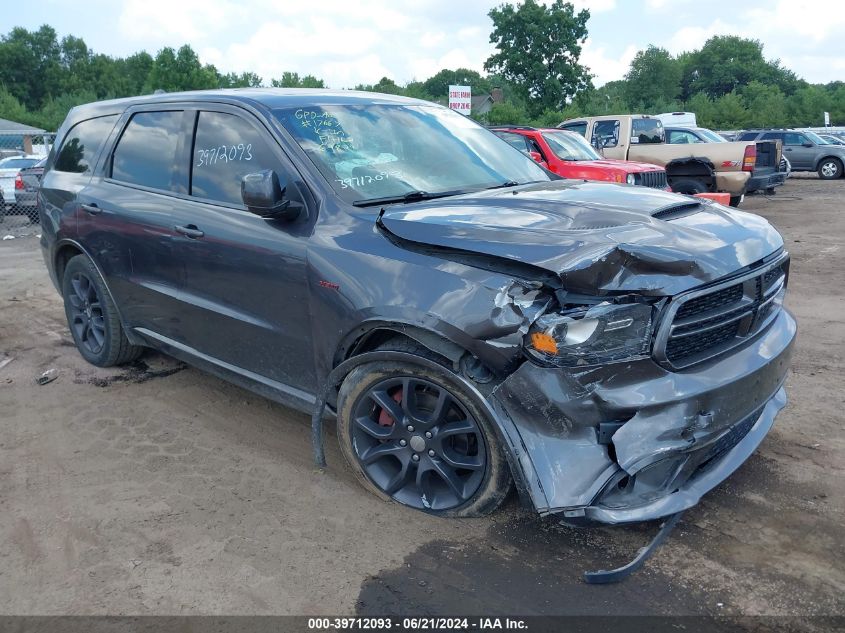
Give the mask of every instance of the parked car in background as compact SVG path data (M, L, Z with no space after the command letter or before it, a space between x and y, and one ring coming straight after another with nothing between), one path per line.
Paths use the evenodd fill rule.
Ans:
M31 210L33 211L30 215L33 220L37 219L37 214L33 213L36 206L37 195L44 168L47 158L44 157L32 166L21 169L15 179L15 186L14 190L15 198L15 205L18 211L27 212Z
M663 125L659 119L645 115L608 115L599 117L584 117L563 122L557 127L580 133L607 158L639 161L663 166L666 170L669 185L673 191L688 194L712 192L726 192L730 194L730 204L737 207L745 194L759 190L769 190L781 185L785 179L778 169L780 154L778 144L774 142L733 142L702 143L679 145L666 143Z
M3 199L5 207L10 207L15 204L16 200L15 195L15 180L20 170L32 166L41 160L44 157L35 155L27 155L8 157L0 160L0 186L3 190Z
M706 128L693 127L665 126L666 142L669 144L684 144L707 143L723 143L728 141L715 132Z
M698 127L696 116L694 112L670 112L653 115L656 119L660 120L665 128L672 127Z
M549 170L565 178L625 183L663 189L668 189L666 173L662 167L652 164L628 161L605 159L579 134L555 128L538 128L522 126L492 126L491 131L524 153L536 154Z
M792 170L791 164L784 154L780 160L779 171L785 175L785 178L790 178Z
M746 141L777 140L782 142L784 155L788 158L793 171L809 172L813 171L817 172L820 178L828 180L837 179L843 176L843 165L845 165L845 146L833 145L823 140L814 132L783 129L761 129L744 131L739 138Z
M817 135L823 140L833 145L841 145L845 146L845 140L837 136L830 134L825 134L821 133Z
M430 102L358 91L244 89L152 95L73 107L59 131L38 196L44 261L64 304L69 330L80 355L97 367L128 363L149 346L312 415L315 455L322 456L322 415L334 412L340 450L363 485L380 498L443 517L477 516L497 509L515 484L527 505L570 522L611 524L656 519L687 509L737 469L763 441L786 402L784 387L797 326L784 304L790 261L781 236L763 217L651 188L560 179L461 114Z

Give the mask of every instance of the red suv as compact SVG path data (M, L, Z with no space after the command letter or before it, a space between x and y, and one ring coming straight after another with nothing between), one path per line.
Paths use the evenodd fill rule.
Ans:
M618 182L669 190L665 171L663 167L652 164L604 158L578 134L555 128L537 128L521 126L496 126L489 129L517 149L529 155L547 169L565 178Z

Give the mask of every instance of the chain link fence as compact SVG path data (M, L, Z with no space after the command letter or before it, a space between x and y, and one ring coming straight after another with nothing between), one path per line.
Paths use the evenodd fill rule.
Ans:
M50 150L55 134L38 131L37 133L22 133L16 130L8 131L0 130L0 195L2 202L0 209L0 232L4 235L24 234L38 229L37 197L45 159Z

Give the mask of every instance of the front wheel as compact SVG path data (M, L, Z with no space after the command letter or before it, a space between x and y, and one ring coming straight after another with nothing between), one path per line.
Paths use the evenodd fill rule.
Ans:
M346 377L339 392L337 430L341 449L348 463L365 486L376 495L428 513L451 517L469 517L486 515L496 509L506 497L511 487L511 477L504 452L490 420L475 404L459 380L446 369L434 370L424 366L402 362L362 364Z
M821 179L830 180L836 179L842 176L843 172L843 167L842 162L835 158L825 158L819 165L818 170L818 174Z

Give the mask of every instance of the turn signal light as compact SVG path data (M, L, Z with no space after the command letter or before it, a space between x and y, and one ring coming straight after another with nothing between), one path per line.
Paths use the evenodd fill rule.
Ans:
M744 153L742 171L753 171L756 163L756 146L753 144L746 147Z
M543 332L534 332L530 335L532 347L537 351L550 354L557 354L557 341L551 336Z

